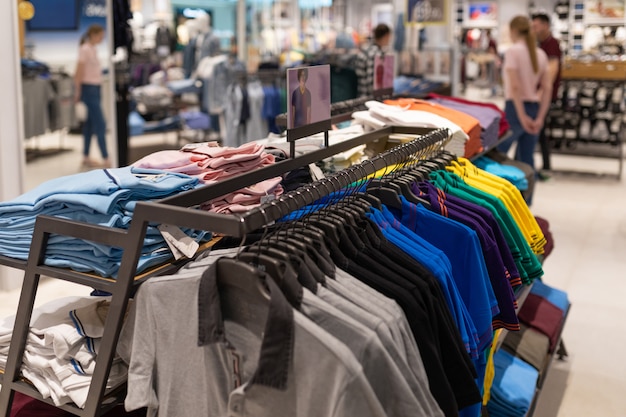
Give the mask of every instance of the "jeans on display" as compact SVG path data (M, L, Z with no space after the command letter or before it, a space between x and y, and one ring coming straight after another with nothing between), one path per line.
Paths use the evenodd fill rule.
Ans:
M513 143L517 142L515 154L515 159L531 166L535 170L534 158L533 156L535 147L538 141L539 135L527 133L523 128L517 116L514 104L512 100L507 100L505 106L505 115L511 127L512 136L497 147L500 152L507 153ZM539 108L539 103L535 102L524 102L524 109L526 114L533 119L537 116Z
M106 145L106 125L101 105L101 88L99 85L81 84L81 100L87 108L87 117L84 123L83 129L84 143L84 148L83 153L86 158L89 154L92 135L96 135L99 147L103 158L108 158L108 153Z

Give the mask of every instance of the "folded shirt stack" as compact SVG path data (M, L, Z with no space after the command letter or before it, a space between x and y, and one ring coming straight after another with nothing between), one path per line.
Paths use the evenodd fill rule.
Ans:
M156 152L149 155L132 164L135 168L153 169L185 174L197 178L201 183L209 185L255 169L275 163L275 157L265 151L263 145L256 143L249 143L236 148L213 146L206 144L188 145L180 150L169 150Z
M128 167L112 169L101 169L53 179L12 200L0 203L0 255L27 261L37 215L43 214L107 227L128 228L137 201L146 201L163 198L194 188L198 183L198 179L182 174ZM121 264L122 250L97 243L65 236L53 235L49 238L45 261L45 265L70 268L82 272L94 272L105 277L115 277ZM170 259L172 255L159 231L156 227L149 225L138 265L139 273L149 267ZM198 240L204 239L204 233L187 230L187 234Z
M523 323L537 331L545 335L549 338L549 352L553 352L557 345L560 333L564 323L566 313L569 307L569 303L566 292L553 288L538 280L536 280L531 291L519 312L519 320Z
M519 168L515 166L501 164L486 156L482 156L472 162L476 165L476 166L484 170L507 180L513 184L518 190L523 191L528 190L528 181L524 172Z
M456 110L430 101L415 99L399 99L395 100L386 100L385 103L406 108L413 111L421 111L433 115L437 115L458 125L467 135L469 139L465 143L464 152L456 154L460 156L470 157L475 155L482 151L483 147L481 141L481 127L478 120L465 112Z
M500 349L494 355L495 376L491 390L491 397L487 407L490 416L499 417L522 417L526 415L532 403L539 375L537 370L532 366L504 350Z
M366 103L369 111L356 112L352 115L354 120L358 123L377 129L390 125L431 128L446 128L450 130L452 135L451 139L445 147L448 151L456 155L464 156L466 143L469 137L459 125L445 118L427 111L415 110L411 109L407 106L403 106L389 105L375 101L370 101Z
M499 136L501 118L503 117L500 110L474 102L455 98L431 94L429 97L429 101L440 104L451 109L457 110L476 118L480 124L481 130L480 138L484 148L491 148L497 143Z
M180 150L169 150L157 152L146 156L132 165L138 168L146 168L186 174L196 178L203 184L209 185L228 179L234 176L255 170L275 163L275 156L267 152L262 144L251 142L236 148L213 146L207 144L189 145ZM274 177L203 204L201 208L208 211L227 214L246 211L261 204L266 199L273 199L282 194L281 177Z
M104 323L111 299L107 297L66 297L46 304L34 310L29 331L23 360L22 375L35 386L44 399L51 398L56 406L73 402L82 409L85 405L101 339L104 331ZM15 318L12 316L0 321L0 369L5 370ZM127 367L119 358L115 358L111 369L107 386L114 387L126 379Z

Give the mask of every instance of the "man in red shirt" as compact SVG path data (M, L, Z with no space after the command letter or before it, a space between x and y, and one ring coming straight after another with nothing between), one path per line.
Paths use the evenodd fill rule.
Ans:
M560 48L559 41L552 36L550 26L550 17L544 13L537 13L532 16L532 28L539 43L540 48L547 54L549 61L549 65L548 70L553 81L552 98L552 103L556 102L561 76L561 58L562 54ZM550 145L543 131L540 135L540 143L543 161L543 170L550 170ZM540 175L541 180L548 178L544 175Z

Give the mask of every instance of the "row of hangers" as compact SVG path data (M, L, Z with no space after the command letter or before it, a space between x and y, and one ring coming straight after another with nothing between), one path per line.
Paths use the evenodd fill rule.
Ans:
M365 220L365 215L372 207L380 209L384 205L401 209L401 195L413 204L430 204L413 193L410 184L428 179L431 172L443 169L456 159L455 155L442 151L432 157L424 158L433 152L433 147L427 147L417 154L410 153L411 147L401 147L394 155L400 157L400 162L389 161L381 178L368 178L362 164L288 194L285 199L272 201L266 204L266 209L272 208L281 210L284 221L271 225L268 217L260 238L246 246L246 241L253 236L245 235L240 244L238 254L232 258L221 258L216 262L218 286L222 292L228 293L227 299L231 302L242 303L257 309L268 308L270 297L265 281L268 277L275 282L292 305L296 308L299 301L298 288L304 287L315 291L316 286L324 281L335 263L327 243L332 242L337 245L364 239L356 231L363 231L370 236L376 233ZM252 331L260 337L263 333L265 320L261 317L251 317L247 312L251 309L234 306L222 306L225 319L234 321ZM306 206L305 193L315 194L317 204ZM337 187L331 187L332 181L349 185L338 192L333 192ZM289 216L300 207L300 217L289 221ZM296 273L304 268L309 272L304 275ZM261 208L261 212L267 216L265 209Z

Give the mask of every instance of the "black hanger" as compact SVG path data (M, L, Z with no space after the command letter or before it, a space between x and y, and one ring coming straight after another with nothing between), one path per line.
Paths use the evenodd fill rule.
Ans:
M399 195L400 189L391 183L384 182L377 179L373 179L368 185L367 189L367 193L376 196L385 205L393 208L400 209L402 208L402 204Z
M323 218L317 213L311 213L304 220L306 224L311 224L319 229L323 232L325 236L329 237L334 242L339 243L339 233L337 229L337 226ZM312 185L310 189L308 187L306 191L313 193L314 190L317 194L318 199L324 195L317 190L317 188L320 184L319 182Z
M223 257L216 261L216 272L217 284L220 294L221 309L224 320L230 320L250 330L260 338L264 332L266 315L249 314L251 311L258 312L266 312L269 307L270 295L265 285L266 274L250 265L232 258Z
M406 200L414 204L421 204L427 207L430 207L430 202L416 195L413 191L411 186L414 182L413 180L399 178L395 180L400 186L402 194Z
M273 247L267 246L256 243L247 247L245 250L254 254L259 253L269 257L277 259L289 264L295 273L295 278L291 275L290 271L284 274L282 281L276 281L283 292L287 292L286 296L290 297L290 303L296 308L300 308L300 302L298 289L298 285L294 282L284 282L296 279L299 285L306 287L312 292L316 292L318 283L314 278L312 273L305 261L293 253L289 254ZM302 272L304 268L308 271L308 275Z
M365 202L375 209L382 210L382 203L380 199L376 196L372 194L360 192L355 195L356 198L361 200Z
M294 222L291 226L295 232L308 237L312 240L313 244L316 248L320 254L321 254L325 257L330 254L330 252L325 243L323 231L311 224L306 224L302 222ZM331 259L328 257L329 261Z

